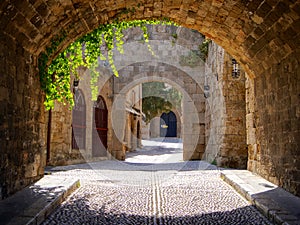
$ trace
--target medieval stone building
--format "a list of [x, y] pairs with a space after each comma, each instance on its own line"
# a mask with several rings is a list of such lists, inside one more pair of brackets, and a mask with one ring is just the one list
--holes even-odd
[[[134, 87], [144, 82], [153, 81], [166, 82], [183, 93], [182, 110], [182, 136], [185, 159], [205, 159], [221, 166], [244, 168], [256, 173], [300, 197], [299, 116], [300, 118], [299, 95], [300, 91], [299, 80], [300, 1], [268, 1], [264, 0], [250, 1], [239, 0], [233, 1], [156, 0], [150, 1], [139, 0], [133, 1], [49, 1], [13, 1], [3, 0], [0, 4], [0, 101], [1, 105], [0, 110], [0, 198], [4, 198], [37, 180], [43, 176], [47, 158], [51, 163], [51, 158], [62, 164], [72, 161], [77, 161], [80, 157], [93, 158], [92, 149], [82, 153], [81, 147], [91, 148], [93, 139], [92, 123], [94, 112], [108, 113], [107, 122], [107, 146], [112, 157], [122, 159], [126, 118], [126, 94]], [[183, 27], [197, 30], [211, 39], [226, 51], [213, 43], [205, 65], [200, 63], [193, 67], [193, 46], [187, 46], [191, 41], [185, 42], [185, 38], [171, 39], [164, 41], [156, 39], [159, 35], [152, 36], [150, 43], [158, 56], [165, 56], [163, 60], [155, 57], [146, 51], [147, 47], [143, 43], [131, 42], [125, 43], [125, 56], [116, 56], [117, 68], [122, 76], [114, 81], [113, 99], [110, 92], [112, 83], [105, 80], [98, 82], [109, 88], [99, 89], [97, 101], [90, 101], [90, 94], [82, 91], [85, 80], [81, 80], [79, 88], [75, 95], [77, 103], [73, 117], [84, 116], [84, 107], [93, 113], [86, 114], [86, 120], [78, 120], [73, 124], [75, 137], [79, 133], [82, 137], [72, 144], [74, 148], [69, 148], [72, 143], [72, 115], [62, 105], [56, 105], [51, 115], [45, 111], [43, 103], [45, 96], [41, 88], [38, 60], [40, 55], [53, 44], [54, 39], [65, 33], [49, 62], [73, 41], [95, 29], [99, 25], [113, 20], [152, 19], [168, 17]], [[47, 152], [47, 142], [54, 146], [58, 153]], [[238, 65], [246, 72], [232, 74]], [[95, 153], [95, 157], [101, 159], [101, 147]], [[135, 8], [135, 13], [122, 13], [131, 8]], [[144, 55], [134, 54], [144, 49]], [[85, 128], [88, 135], [81, 135]], [[51, 129], [49, 133], [49, 121], [51, 121]], [[122, 61], [122, 57], [126, 57], [127, 61]], [[59, 135], [55, 130], [66, 136]]]
[[[183, 156], [184, 160], [197, 159], [204, 159], [222, 166], [241, 168], [246, 168], [247, 164], [246, 126], [245, 85], [245, 74], [241, 69], [235, 78], [232, 74], [232, 58], [220, 47], [213, 43], [209, 47], [207, 58], [203, 58], [199, 49], [204, 39], [202, 35], [197, 32], [180, 27], [170, 26], [149, 26], [150, 43], [155, 55], [149, 52], [144, 44], [140, 42], [142, 31], [138, 28], [126, 30], [125, 54], [115, 54], [116, 59], [115, 63], [119, 70], [120, 77], [114, 77], [104, 61], [99, 61], [98, 71], [100, 75], [98, 83], [98, 93], [97, 100], [91, 101], [90, 71], [86, 70], [80, 71], [82, 77], [78, 87], [74, 91], [75, 106], [72, 113], [67, 106], [64, 107], [58, 104], [56, 108], [52, 110], [51, 121], [47, 126], [51, 134], [48, 146], [49, 156], [48, 165], [59, 165], [114, 158], [121, 160], [125, 159], [127, 151], [132, 151], [141, 146], [141, 132], [142, 126], [147, 126], [142, 121], [142, 83], [152, 81], [159, 81], [163, 79], [171, 88], [172, 84], [181, 91], [183, 96], [181, 107], [160, 115], [152, 120], [148, 125], [149, 133], [145, 136], [154, 137], [181, 137], [183, 141]], [[173, 81], [180, 81], [179, 85]], [[113, 121], [118, 121], [114, 126]]]

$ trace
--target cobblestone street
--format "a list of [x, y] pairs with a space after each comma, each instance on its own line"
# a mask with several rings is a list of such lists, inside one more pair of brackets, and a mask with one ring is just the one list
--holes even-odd
[[272, 224], [228, 185], [220, 179], [220, 171], [215, 167], [202, 161], [194, 161], [184, 162], [180, 160], [182, 144], [167, 140], [169, 142], [144, 142], [144, 148], [133, 153], [129, 153], [126, 162], [114, 161], [106, 161], [52, 168], [52, 176], [73, 176], [81, 179], [81, 187], [70, 196], [43, 224], [146, 224], [240, 224]]

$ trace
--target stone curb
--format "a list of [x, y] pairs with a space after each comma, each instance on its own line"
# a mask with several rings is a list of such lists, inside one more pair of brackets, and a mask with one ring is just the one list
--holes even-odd
[[300, 197], [295, 196], [281, 188], [273, 184], [259, 176], [249, 171], [245, 170], [222, 170], [221, 173], [221, 178], [227, 183], [231, 186], [240, 194], [246, 199], [250, 202], [265, 216], [272, 222], [276, 224], [283, 225], [300, 225]]
[[[47, 175], [43, 178], [37, 182], [33, 185], [26, 189], [32, 189], [37, 188], [37, 193], [34, 198], [38, 198], [34, 202], [25, 208], [21, 210], [21, 213], [17, 215], [11, 220], [5, 224], [10, 225], [38, 225], [42, 223], [64, 200], [81, 185], [79, 179], [67, 178], [62, 179], [58, 177]], [[13, 200], [14, 204], [18, 204], [18, 201], [28, 200], [22, 196], [16, 199], [18, 200]], [[28, 198], [32, 197], [29, 194]]]
[[38, 225], [42, 223], [60, 204], [73, 192], [80, 186], [80, 182], [81, 181], [77, 180], [75, 182], [68, 187], [58, 196], [51, 202], [44, 207], [36, 216], [29, 221], [26, 225]]

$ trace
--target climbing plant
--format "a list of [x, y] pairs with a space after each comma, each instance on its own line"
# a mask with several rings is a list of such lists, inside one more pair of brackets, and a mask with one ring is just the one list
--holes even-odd
[[168, 112], [172, 110], [174, 108], [178, 108], [181, 106], [182, 94], [176, 89], [171, 86], [161, 82], [147, 82], [149, 83], [144, 83], [142, 86], [142, 93], [143, 97], [142, 104], [142, 110], [145, 115], [145, 119], [146, 123], [150, 122], [151, 119], [160, 114], [164, 112]]
[[200, 62], [205, 62], [208, 56], [209, 48], [209, 44], [211, 43], [211, 39], [207, 38], [204, 38], [204, 39], [200, 45], [198, 46], [198, 50], [192, 50], [187, 54], [189, 55], [181, 55], [179, 60], [179, 64], [182, 66], [188, 66], [192, 68], [193, 68], [199, 65]]
[[[56, 100], [60, 102], [68, 103], [73, 107], [73, 96], [70, 85], [71, 75], [73, 75], [76, 79], [80, 79], [78, 72], [79, 67], [85, 67], [91, 69], [91, 82], [93, 99], [95, 99], [97, 95], [97, 89], [95, 86], [98, 80], [99, 73], [95, 70], [98, 64], [98, 58], [109, 61], [111, 69], [115, 76], [118, 76], [118, 72], [114, 63], [113, 50], [115, 47], [120, 53], [124, 53], [123, 46], [123, 31], [131, 27], [140, 27], [143, 32], [144, 41], [148, 46], [149, 51], [153, 53], [153, 52], [149, 43], [149, 37], [146, 25], [162, 24], [169, 25], [174, 24], [166, 19], [162, 20], [149, 20], [117, 21], [101, 25], [96, 29], [90, 33], [80, 38], [71, 44], [62, 52], [58, 54], [55, 58], [54, 55], [57, 51], [59, 46], [66, 38], [66, 32], [63, 32], [53, 38], [51, 44], [39, 57], [38, 63], [41, 86], [46, 95], [45, 103], [46, 109], [50, 109], [54, 107], [54, 101]], [[55, 59], [50, 62], [51, 57]], [[104, 51], [100, 49], [105, 49]]]
[[203, 44], [199, 45], [199, 49], [202, 54], [200, 55], [201, 59], [205, 62], [208, 55], [209, 47], [210, 42], [211, 44], [211, 39], [207, 38], [205, 38], [202, 43]]

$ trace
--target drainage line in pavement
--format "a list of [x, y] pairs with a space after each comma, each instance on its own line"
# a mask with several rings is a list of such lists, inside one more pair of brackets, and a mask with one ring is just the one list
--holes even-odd
[[154, 221], [154, 225], [158, 225], [162, 224], [161, 201], [161, 196], [160, 189], [159, 178], [158, 180], [154, 171], [152, 179], [153, 195], [153, 209]]

